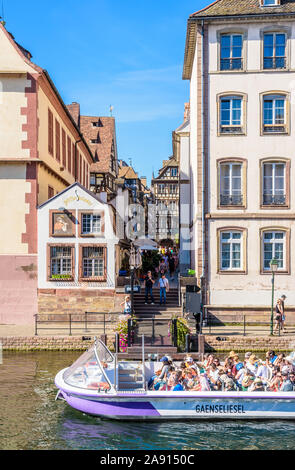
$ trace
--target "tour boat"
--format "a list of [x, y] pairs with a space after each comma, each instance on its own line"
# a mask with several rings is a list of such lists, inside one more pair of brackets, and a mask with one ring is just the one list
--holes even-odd
[[64, 399], [71, 407], [84, 413], [106, 419], [127, 420], [216, 419], [295, 419], [295, 392], [272, 392], [210, 391], [206, 392], [186, 391], [150, 391], [147, 387], [148, 381], [160, 367], [163, 363], [145, 360], [144, 343], [143, 338], [142, 361], [118, 361], [117, 354], [112, 354], [103, 342], [96, 340], [93, 346], [87, 351], [70, 367], [62, 370], [56, 375], [55, 382], [58, 391], [56, 399]]

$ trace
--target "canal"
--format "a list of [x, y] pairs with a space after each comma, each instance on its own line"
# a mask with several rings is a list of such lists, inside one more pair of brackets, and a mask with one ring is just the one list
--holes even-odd
[[270, 422], [247, 421], [205, 422], [138, 423], [105, 421], [84, 415], [70, 408], [65, 402], [59, 401], [55, 402], [56, 389], [54, 383], [54, 377], [59, 370], [71, 364], [82, 353], [78, 352], [49, 352], [3, 353], [3, 362], [0, 366], [0, 449], [23, 450], [33, 449], [44, 450], [76, 449], [91, 450], [180, 450], [257, 449], [273, 450], [278, 449], [295, 450], [295, 422], [274, 421]]

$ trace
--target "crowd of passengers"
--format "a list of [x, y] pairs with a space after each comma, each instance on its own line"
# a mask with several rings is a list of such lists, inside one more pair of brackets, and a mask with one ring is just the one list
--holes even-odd
[[220, 359], [213, 354], [206, 354], [203, 362], [195, 362], [192, 356], [188, 355], [182, 363], [177, 367], [168, 355], [161, 358], [162, 366], [150, 380], [148, 385], [150, 390], [163, 391], [247, 391], [252, 392], [265, 391], [276, 392], [280, 391], [285, 392], [295, 391], [295, 356], [286, 356], [283, 354], [277, 354], [273, 351], [268, 351], [264, 360], [259, 359], [256, 355], [250, 352], [246, 353], [243, 359], [232, 350], [222, 363]]

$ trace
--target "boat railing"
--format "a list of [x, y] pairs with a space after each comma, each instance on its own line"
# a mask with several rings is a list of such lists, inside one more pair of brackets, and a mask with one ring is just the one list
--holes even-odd
[[[104, 377], [110, 388], [109, 390], [111, 391], [115, 391], [114, 386], [111, 382], [108, 376], [105, 372], [105, 370], [104, 366], [101, 361], [98, 352], [98, 347], [101, 346], [103, 351], [111, 356], [112, 360], [107, 362], [113, 362], [115, 358], [114, 357], [105, 344], [101, 341], [97, 339], [95, 339], [95, 346], [94, 350], [96, 359], [98, 363], [100, 369]], [[114, 371], [114, 375], [116, 376], [116, 368]]]

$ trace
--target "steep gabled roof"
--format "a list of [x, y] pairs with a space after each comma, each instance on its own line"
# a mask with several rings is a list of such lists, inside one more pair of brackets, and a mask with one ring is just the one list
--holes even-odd
[[[91, 171], [96, 172], [104, 172], [106, 173], [110, 171], [112, 148], [113, 142], [116, 147], [115, 126], [115, 118], [111, 117], [87, 116], [80, 115], [80, 129], [95, 158], [96, 162], [91, 165]], [[93, 126], [93, 122], [97, 122], [98, 126]], [[91, 143], [91, 140], [97, 140], [97, 143]]]
[[231, 16], [252, 15], [284, 14], [295, 13], [295, 0], [281, 0], [280, 5], [274, 6], [261, 6], [261, 0], [217, 0], [198, 12], [191, 14], [189, 18], [208, 17]]
[[132, 167], [128, 166], [127, 167], [123, 166], [124, 167], [119, 167], [119, 178], [130, 179], [138, 179], [138, 175], [134, 170]]

